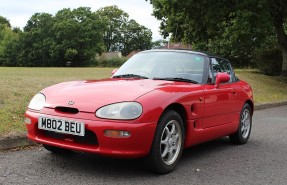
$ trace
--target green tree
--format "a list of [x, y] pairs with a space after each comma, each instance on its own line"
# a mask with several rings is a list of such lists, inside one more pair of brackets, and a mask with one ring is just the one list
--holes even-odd
[[67, 62], [71, 63], [71, 66], [82, 66], [90, 60], [95, 57], [96, 53], [101, 53], [104, 47], [103, 40], [103, 35], [105, 28], [105, 24], [95, 13], [91, 12], [90, 8], [82, 7], [72, 10], [68, 9], [64, 9], [58, 12], [55, 16], [55, 22], [52, 28], [55, 34], [55, 38], [56, 44], [54, 49], [53, 54], [57, 56], [59, 61], [63, 67]]
[[81, 7], [76, 9], [63, 9], [57, 12], [55, 16], [47, 13], [36, 13], [28, 20], [27, 24], [24, 28], [24, 32], [21, 38], [21, 50], [19, 58], [19, 63], [24, 66], [81, 66], [88, 65], [90, 61], [94, 58], [97, 53], [101, 53], [103, 49], [103, 41], [102, 37], [105, 26], [102, 21], [95, 13], [91, 12], [90, 8]]
[[116, 6], [108, 6], [98, 10], [96, 13], [105, 23], [107, 25], [106, 29], [104, 33], [104, 40], [106, 51], [121, 51], [124, 56], [129, 54], [132, 50], [143, 50], [150, 49], [152, 45], [152, 31], [143, 26], [139, 24], [133, 19], [129, 20], [129, 15], [125, 12]]
[[22, 32], [16, 32], [18, 33], [13, 32], [12, 37], [10, 37], [8, 42], [6, 44], [4, 50], [4, 56], [5, 60], [4, 60], [2, 65], [5, 66], [17, 66], [21, 65], [19, 63], [20, 54], [19, 52], [21, 49], [21, 44], [20, 40]]
[[18, 62], [23, 66], [54, 66], [56, 61], [55, 60], [56, 58], [51, 55], [51, 51], [56, 43], [54, 37], [54, 33], [52, 29], [54, 22], [53, 15], [46, 13], [35, 13], [28, 21], [26, 26], [24, 28], [24, 32], [21, 41], [22, 46], [21, 53], [21, 60]]
[[284, 31], [284, 25], [287, 19], [287, 0], [219, 0], [200, 0], [202, 1], [190, 0], [183, 1], [177, 0], [150, 0], [154, 8], [154, 16], [161, 21], [161, 34], [166, 38], [171, 32], [173, 41], [182, 41], [186, 43], [192, 44], [194, 48], [202, 49], [208, 51], [226, 55], [232, 58], [237, 59], [242, 63], [250, 60], [255, 51], [270, 44], [276, 48], [275, 38], [277, 38], [277, 44], [282, 50], [283, 59], [282, 75], [287, 76], [287, 43], [286, 28]]
[[7, 36], [9, 35], [9, 31], [11, 30], [10, 28], [11, 26], [9, 21], [4, 17], [0, 16], [0, 66], [3, 65], [4, 59], [5, 61], [4, 54], [4, 49], [7, 42]]
[[124, 56], [128, 55], [131, 52], [135, 50], [140, 50], [140, 51], [148, 49], [151, 49], [152, 45], [152, 41], [151, 43], [152, 38], [152, 34], [151, 30], [150, 30], [145, 27], [138, 24], [135, 20], [131, 19], [126, 25], [125, 30], [121, 31], [125, 34], [121, 35], [123, 36], [123, 39], [121, 47], [121, 51]]
[[127, 13], [120, 9], [116, 6], [108, 6], [106, 7], [100, 8], [96, 13], [100, 18], [100, 19], [104, 20], [105, 24], [107, 25], [106, 29], [104, 33], [104, 42], [106, 49], [106, 51], [118, 51], [120, 47], [122, 40], [122, 31], [125, 27], [128, 21], [129, 17]]
[[168, 41], [166, 40], [161, 39], [157, 40], [153, 42], [152, 43], [152, 48], [155, 49], [159, 49], [163, 47], [167, 44], [168, 44]]
[[2, 25], [6, 25], [10, 28], [11, 28], [11, 24], [10, 24], [9, 20], [2, 16], [0, 16], [0, 27]]
[[19, 43], [20, 45], [19, 39], [21, 32], [22, 31], [18, 31], [16, 32], [10, 28], [7, 24], [2, 24], [4, 25], [0, 25], [0, 66], [16, 66], [17, 64], [19, 53]]

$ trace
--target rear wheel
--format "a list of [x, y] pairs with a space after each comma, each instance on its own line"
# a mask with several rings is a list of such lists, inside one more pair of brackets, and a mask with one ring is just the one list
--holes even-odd
[[47, 150], [53, 153], [58, 154], [66, 154], [71, 152], [71, 150], [61, 148], [53, 146], [43, 144], [43, 147]]
[[168, 173], [174, 170], [181, 156], [183, 148], [184, 140], [184, 131], [183, 122], [180, 115], [176, 111], [170, 110], [164, 113], [160, 119], [156, 130], [151, 150], [147, 158], [149, 166], [151, 170], [161, 174]]
[[236, 144], [245, 144], [248, 140], [250, 136], [251, 132], [252, 120], [252, 114], [250, 106], [246, 102], [243, 107], [240, 115], [240, 119], [239, 126], [237, 132], [229, 136], [231, 141], [232, 142]]

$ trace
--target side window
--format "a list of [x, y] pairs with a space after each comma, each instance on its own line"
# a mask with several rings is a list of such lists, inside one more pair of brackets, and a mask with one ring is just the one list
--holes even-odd
[[230, 81], [228, 82], [232, 82], [235, 81], [235, 76], [232, 68], [230, 63], [227, 61], [223, 59], [217, 58], [212, 58], [211, 61], [211, 67], [212, 67], [211, 71], [212, 71], [210, 75], [211, 78], [214, 78], [213, 82], [215, 82], [215, 80], [217, 73], [221, 72], [222, 73], [226, 73], [230, 75]]

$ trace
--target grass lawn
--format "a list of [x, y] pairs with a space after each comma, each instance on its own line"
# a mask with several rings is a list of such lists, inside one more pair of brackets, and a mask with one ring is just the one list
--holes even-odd
[[258, 70], [245, 70], [240, 69], [236, 70], [235, 69], [236, 76], [240, 79], [245, 81], [249, 83], [253, 89], [254, 95], [255, 104], [274, 103], [278, 102], [287, 101], [287, 77], [273, 76], [267, 76], [259, 73]]
[[[12, 68], [0, 67], [0, 136], [6, 136], [16, 134], [25, 131], [25, 125], [23, 121], [23, 116], [28, 104], [31, 99], [37, 92], [46, 87], [60, 82], [73, 80], [90, 79], [96, 79], [105, 78], [111, 76], [112, 68]], [[254, 92], [255, 103], [258, 104], [276, 102], [287, 101], [287, 78], [275, 77], [271, 77], [260, 74], [255, 70], [235, 70], [238, 77], [250, 83], [253, 88]]]
[[44, 88], [51, 85], [61, 82], [74, 80], [89, 79], [96, 79], [105, 78], [111, 76], [112, 68], [12, 68], [0, 67], [0, 136], [7, 135], [13, 135], [25, 130], [25, 125], [23, 121], [23, 116], [31, 98], [38, 92]]

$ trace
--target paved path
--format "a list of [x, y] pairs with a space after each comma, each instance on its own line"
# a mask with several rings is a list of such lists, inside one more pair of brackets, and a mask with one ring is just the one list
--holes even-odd
[[270, 184], [283, 185], [287, 184], [287, 106], [281, 106], [281, 107], [266, 109], [258, 111], [254, 114], [252, 135], [248, 144], [241, 146], [232, 145], [226, 137], [206, 144], [196, 146], [185, 150], [181, 161], [176, 171], [166, 175], [155, 175], [143, 169], [140, 160], [128, 160], [103, 158], [89, 154], [75, 153], [68, 156], [60, 156], [52, 154], [39, 147], [32, 149], [13, 152], [13, 151], [4, 152], [0, 153], [0, 184], [66, 184], [70, 185], [77, 184], [143, 184], [151, 185], [168, 184], [224, 184], [228, 185], [235, 184], [259, 184], [257, 185]]

